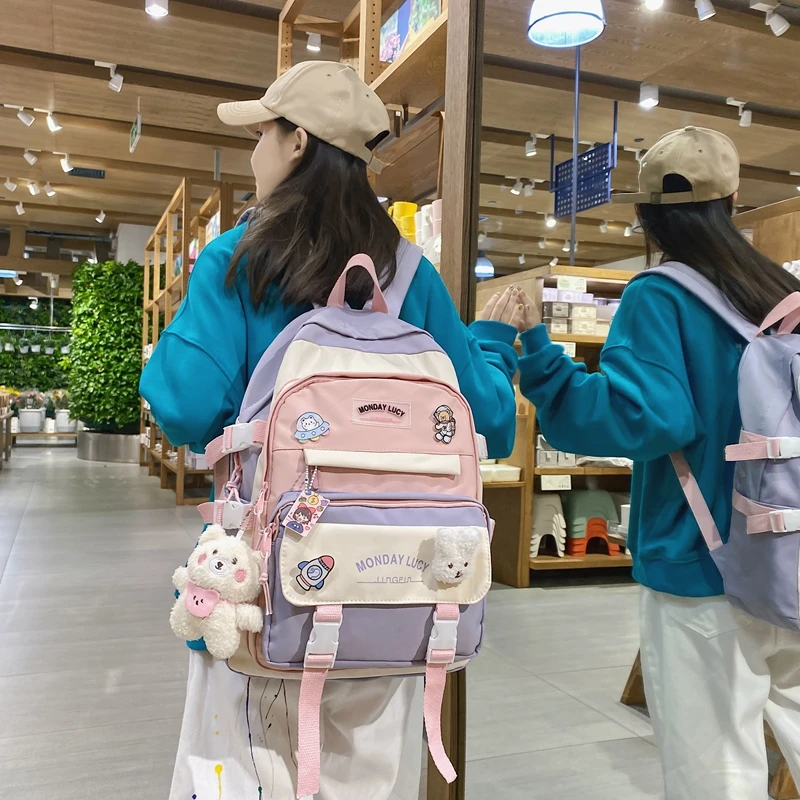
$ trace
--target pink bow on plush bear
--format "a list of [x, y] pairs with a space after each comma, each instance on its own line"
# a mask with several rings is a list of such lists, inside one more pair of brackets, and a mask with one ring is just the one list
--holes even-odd
[[228, 536], [220, 525], [212, 525], [203, 533], [186, 566], [178, 568], [173, 575], [173, 583], [180, 593], [169, 616], [172, 629], [179, 638], [189, 641], [204, 638], [208, 650], [215, 658], [226, 659], [232, 657], [239, 647], [242, 631], [261, 632], [264, 620], [262, 609], [253, 602], [259, 595], [262, 558], [243, 541], [233, 536]]

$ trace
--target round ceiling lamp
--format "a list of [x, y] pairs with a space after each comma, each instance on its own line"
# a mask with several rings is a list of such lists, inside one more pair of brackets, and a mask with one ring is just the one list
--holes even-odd
[[605, 26], [605, 18], [602, 0], [533, 0], [530, 15], [527, 35], [531, 42], [538, 45], [551, 48], [573, 48], [588, 44], [603, 33]]

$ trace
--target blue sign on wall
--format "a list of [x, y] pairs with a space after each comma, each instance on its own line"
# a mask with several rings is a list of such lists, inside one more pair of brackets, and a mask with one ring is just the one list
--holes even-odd
[[68, 174], [73, 177], [79, 177], [95, 179], [105, 179], [105, 170], [99, 169], [93, 169], [77, 167], [74, 167]]
[[[611, 202], [611, 172], [616, 165], [616, 148], [611, 142], [596, 147], [578, 156], [578, 176], [577, 213]], [[555, 191], [555, 216], [559, 218], [570, 216], [572, 212], [573, 160], [570, 159], [557, 165], [555, 169], [555, 181], [551, 191]]]

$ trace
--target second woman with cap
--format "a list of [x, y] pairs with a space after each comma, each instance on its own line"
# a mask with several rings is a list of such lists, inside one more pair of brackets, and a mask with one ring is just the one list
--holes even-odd
[[[590, 374], [551, 342], [533, 304], [527, 300], [520, 389], [536, 406], [543, 434], [556, 449], [596, 456], [626, 456], [634, 460], [629, 541], [634, 563], [634, 578], [642, 585], [640, 607], [642, 665], [648, 705], [662, 759], [667, 800], [766, 800], [768, 779], [763, 723], [766, 714], [796, 779], [800, 783], [800, 634], [756, 619], [733, 607], [723, 595], [723, 582], [681, 488], [669, 454], [683, 451], [719, 531], [727, 533], [732, 517], [733, 465], [725, 462], [725, 447], [737, 442], [742, 427], [736, 379], [745, 339], [692, 293], [660, 273], [644, 274], [627, 288], [600, 358], [600, 372]], [[693, 127], [668, 133], [642, 158], [639, 194], [623, 198], [636, 203], [650, 258], [656, 253], [709, 283], [710, 294], [729, 304], [748, 322], [758, 326], [783, 299], [800, 289], [799, 281], [754, 249], [731, 221], [739, 182], [739, 158], [732, 140], [714, 131]]]

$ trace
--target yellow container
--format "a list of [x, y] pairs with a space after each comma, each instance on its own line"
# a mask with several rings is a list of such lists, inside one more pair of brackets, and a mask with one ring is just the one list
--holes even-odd
[[413, 219], [413, 215], [417, 212], [418, 208], [417, 203], [398, 201], [388, 208], [388, 214], [396, 221], [405, 217], [411, 216]]

